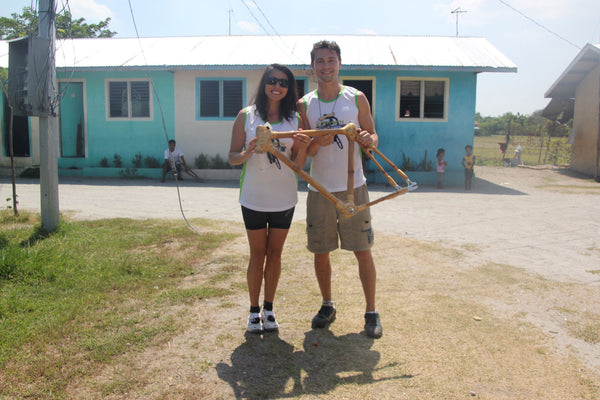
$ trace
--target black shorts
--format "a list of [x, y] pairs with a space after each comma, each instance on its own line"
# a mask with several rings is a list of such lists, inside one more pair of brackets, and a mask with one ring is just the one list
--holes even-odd
[[268, 228], [285, 229], [289, 229], [293, 218], [295, 207], [289, 209], [284, 211], [274, 212], [264, 212], [252, 210], [243, 206], [242, 207], [242, 213], [246, 229], [249, 230], [256, 230]]

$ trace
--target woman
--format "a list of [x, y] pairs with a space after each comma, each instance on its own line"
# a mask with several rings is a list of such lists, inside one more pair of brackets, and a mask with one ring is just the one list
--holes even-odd
[[[240, 204], [249, 242], [250, 256], [247, 273], [247, 279], [250, 301], [250, 311], [247, 328], [248, 332], [257, 333], [278, 330], [279, 326], [273, 312], [273, 303], [281, 269], [281, 255], [297, 201], [297, 180], [294, 172], [270, 153], [255, 154], [256, 142], [256, 127], [268, 123], [273, 131], [297, 131], [301, 125], [296, 108], [297, 97], [295, 77], [287, 67], [279, 64], [272, 64], [267, 67], [259, 83], [254, 102], [239, 112], [233, 126], [229, 160], [232, 165], [244, 164], [240, 187]], [[311, 138], [298, 133], [291, 139], [280, 139], [273, 144], [299, 166], [303, 166], [306, 158], [306, 150]], [[265, 284], [262, 313], [259, 304], [259, 300], [263, 276]]]

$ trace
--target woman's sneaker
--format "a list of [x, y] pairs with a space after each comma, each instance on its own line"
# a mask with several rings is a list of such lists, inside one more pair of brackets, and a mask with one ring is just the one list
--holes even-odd
[[263, 326], [265, 331], [276, 331], [279, 329], [279, 325], [277, 322], [273, 311], [267, 311], [263, 309], [262, 312], [262, 318]]
[[259, 313], [250, 313], [248, 319], [247, 331], [251, 333], [262, 333], [261, 317]]

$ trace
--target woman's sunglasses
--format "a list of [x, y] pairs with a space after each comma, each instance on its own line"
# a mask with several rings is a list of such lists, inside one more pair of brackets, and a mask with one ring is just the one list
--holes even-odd
[[265, 81], [267, 85], [275, 85], [278, 83], [280, 87], [284, 88], [288, 88], [289, 84], [289, 81], [286, 79], [278, 79], [273, 77], [269, 77]]

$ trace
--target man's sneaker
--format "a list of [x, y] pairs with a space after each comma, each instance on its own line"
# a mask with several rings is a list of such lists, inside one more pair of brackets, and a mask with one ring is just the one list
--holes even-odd
[[380, 321], [380, 317], [378, 313], [366, 313], [364, 317], [365, 319], [365, 325], [364, 329], [368, 337], [375, 338], [381, 338], [383, 331], [382, 326]]
[[276, 331], [279, 329], [279, 325], [276, 320], [273, 311], [267, 311], [263, 309], [261, 317], [262, 317], [263, 326], [265, 331]]
[[318, 329], [325, 328], [335, 321], [336, 317], [336, 310], [334, 306], [323, 305], [315, 316], [312, 320], [312, 329]]
[[261, 319], [260, 314], [258, 313], [250, 313], [248, 319], [247, 331], [251, 333], [258, 333], [262, 332]]

